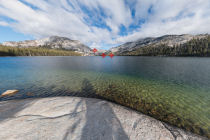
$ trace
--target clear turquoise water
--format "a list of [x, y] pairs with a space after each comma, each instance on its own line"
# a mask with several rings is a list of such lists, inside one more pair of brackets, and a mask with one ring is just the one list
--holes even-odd
[[210, 58], [186, 57], [116, 57], [112, 58], [90, 57], [78, 57], [75, 56], [71, 57], [0, 57], [0, 93], [1, 93], [9, 89], [17, 89], [21, 92], [13, 96], [9, 97], [1, 97], [0, 100], [18, 99], [34, 97], [63, 96], [79, 96], [104, 98], [132, 108], [161, 120], [204, 136], [210, 137]]

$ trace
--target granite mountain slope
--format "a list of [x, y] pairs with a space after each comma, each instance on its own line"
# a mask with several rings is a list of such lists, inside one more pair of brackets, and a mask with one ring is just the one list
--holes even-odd
[[79, 41], [75, 40], [72, 40], [66, 37], [52, 36], [50, 37], [37, 40], [28, 40], [24, 41], [16, 42], [11, 41], [2, 43], [3, 46], [8, 46], [24, 48], [31, 47], [44, 47], [52, 49], [62, 49], [69, 50], [81, 53], [85, 55], [86, 54], [90, 53], [91, 50], [92, 49], [87, 46], [83, 44]]
[[174, 46], [183, 44], [188, 42], [193, 39], [201, 39], [209, 36], [208, 34], [194, 35], [185, 34], [181, 35], [167, 35], [159, 37], [151, 37], [140, 39], [137, 40], [132, 42], [128, 42], [119, 46], [111, 48], [109, 51], [119, 55], [128, 52], [134, 51], [142, 47], [149, 47], [147, 46], [154, 47], [159, 46], [163, 44], [170, 47], [174, 47]]

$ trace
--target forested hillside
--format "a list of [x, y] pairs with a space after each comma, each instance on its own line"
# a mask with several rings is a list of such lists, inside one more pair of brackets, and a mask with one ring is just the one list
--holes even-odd
[[54, 49], [50, 49], [42, 47], [38, 47], [24, 48], [12, 47], [4, 46], [0, 45], [0, 56], [80, 56], [81, 54], [76, 52], [65, 50]]
[[117, 55], [122, 55], [147, 56], [210, 56], [210, 36], [207, 36], [207, 37], [199, 39], [193, 39], [183, 44], [171, 46], [169, 46], [165, 44], [161, 44], [157, 46], [151, 45], [145, 46], [129, 52], [130, 51], [122, 53], [124, 54], [119, 54]]

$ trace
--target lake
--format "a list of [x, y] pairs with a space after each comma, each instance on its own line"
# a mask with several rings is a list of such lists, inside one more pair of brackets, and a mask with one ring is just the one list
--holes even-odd
[[63, 96], [76, 96], [93, 97], [106, 99], [134, 109], [161, 120], [187, 130], [210, 138], [210, 58], [188, 57], [148, 57], [116, 56], [112, 58], [108, 57], [103, 58], [99, 56], [89, 57], [83, 57], [72, 56], [68, 57], [0, 57], [0, 94], [9, 89], [16, 89], [20, 91], [15, 95], [10, 97], [1, 97], [0, 101], [14, 99], [20, 99], [36, 97]]

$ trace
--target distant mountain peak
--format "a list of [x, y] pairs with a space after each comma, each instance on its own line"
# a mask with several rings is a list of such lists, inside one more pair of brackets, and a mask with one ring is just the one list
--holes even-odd
[[70, 38], [58, 36], [52, 36], [48, 37], [51, 41], [62, 40], [71, 40], [72, 41]]
[[35, 40], [28, 40], [24, 41], [14, 42], [11, 41], [2, 43], [2, 45], [7, 46], [27, 48], [28, 47], [47, 47], [53, 49], [64, 49], [73, 51], [81, 53], [85, 55], [87, 55], [91, 52], [91, 48], [81, 43], [80, 41], [76, 40], [72, 40], [66, 37], [55, 36], [51, 36], [46, 38]]

